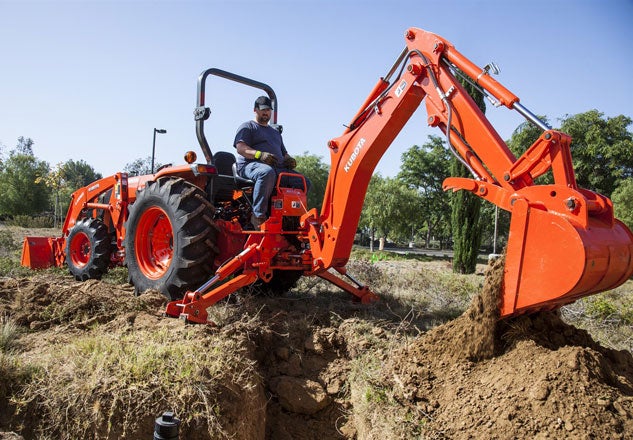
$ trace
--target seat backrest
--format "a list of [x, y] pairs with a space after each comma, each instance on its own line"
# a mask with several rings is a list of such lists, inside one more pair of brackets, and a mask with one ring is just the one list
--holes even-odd
[[233, 170], [232, 172], [233, 165], [236, 161], [234, 154], [224, 151], [219, 151], [214, 154], [213, 159], [214, 164], [218, 171], [218, 174], [225, 175], [233, 176]]

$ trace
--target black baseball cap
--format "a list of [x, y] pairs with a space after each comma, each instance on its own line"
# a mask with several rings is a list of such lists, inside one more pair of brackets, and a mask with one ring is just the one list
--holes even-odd
[[271, 101], [268, 97], [264, 96], [259, 96], [256, 100], [254, 104], [254, 108], [257, 109], [263, 110], [268, 109], [272, 109], [272, 105]]

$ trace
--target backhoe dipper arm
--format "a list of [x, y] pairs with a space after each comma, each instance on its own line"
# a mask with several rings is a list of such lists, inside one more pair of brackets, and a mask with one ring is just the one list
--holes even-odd
[[[385, 78], [380, 79], [343, 134], [328, 143], [331, 156], [331, 168], [320, 216], [313, 209], [301, 219], [307, 226], [313, 260], [312, 273], [318, 273], [332, 267], [342, 267], [347, 263], [370, 179], [379, 160], [420, 104], [425, 99], [429, 125], [442, 130], [453, 153], [470, 171], [474, 178], [447, 178], [444, 183], [444, 189], [467, 190], [513, 213], [507, 248], [503, 296], [499, 315], [504, 316], [557, 307], [583, 296], [616, 287], [633, 273], [633, 236], [626, 226], [614, 218], [611, 201], [606, 197], [577, 187], [572, 166], [569, 136], [551, 129], [519, 103], [520, 99], [488, 75], [489, 67], [479, 68], [460, 53], [446, 39], [413, 27], [405, 33], [406, 47]], [[517, 111], [544, 131], [540, 138], [517, 159], [458, 81], [456, 76], [462, 76], [476, 86], [495, 103]], [[535, 185], [533, 179], [551, 170], [554, 180], [552, 185]]]

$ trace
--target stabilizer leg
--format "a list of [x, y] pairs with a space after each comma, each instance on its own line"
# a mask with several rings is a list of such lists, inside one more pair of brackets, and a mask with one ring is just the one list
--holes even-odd
[[257, 280], [258, 274], [257, 270], [246, 271], [207, 293], [204, 293], [208, 290], [215, 284], [225, 279], [244, 267], [245, 263], [257, 250], [257, 244], [252, 244], [239, 254], [217, 270], [215, 275], [208, 281], [195, 291], [186, 293], [182, 300], [177, 300], [169, 302], [166, 307], [165, 316], [178, 317], [187, 322], [209, 324], [206, 309], [217, 302], [234, 292], [240, 288], [251, 284]]
[[378, 296], [371, 292], [369, 288], [356, 280], [347, 273], [345, 268], [333, 268], [338, 272], [353, 281], [355, 285], [350, 283], [330, 272], [326, 271], [316, 274], [321, 278], [326, 280], [357, 297], [360, 299], [361, 303], [366, 304], [379, 300]]

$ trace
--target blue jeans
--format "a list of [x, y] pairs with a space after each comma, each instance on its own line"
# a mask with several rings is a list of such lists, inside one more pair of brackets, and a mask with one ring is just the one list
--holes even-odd
[[[263, 218], [268, 218], [268, 206], [271, 195], [275, 186], [278, 173], [285, 172], [300, 174], [298, 172], [284, 168], [275, 168], [261, 162], [249, 162], [240, 170], [239, 174], [243, 177], [254, 181], [255, 183], [253, 190], [253, 212], [256, 217]], [[287, 179], [282, 178], [282, 186], [291, 187], [303, 188], [303, 181], [299, 178], [288, 177]], [[306, 180], [307, 190], [310, 189], [311, 183], [307, 177]]]

